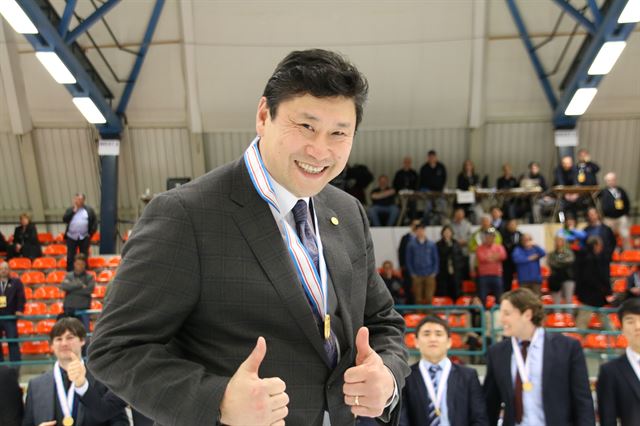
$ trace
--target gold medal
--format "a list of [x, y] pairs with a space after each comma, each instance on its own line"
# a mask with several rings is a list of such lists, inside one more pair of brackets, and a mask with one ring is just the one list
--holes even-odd
[[335, 226], [339, 225], [339, 221], [337, 217], [331, 217], [331, 223]]
[[330, 321], [330, 315], [326, 314], [328, 315], [325, 315], [324, 324], [324, 336], [325, 340], [329, 340], [331, 332]]
[[5, 296], [0, 296], [0, 308], [6, 308], [7, 306], [7, 297]]
[[64, 417], [63, 422], [62, 422], [64, 426], [73, 426], [74, 422], [73, 418], [69, 416], [68, 417]]
[[586, 176], [584, 172], [580, 172], [578, 175], [578, 182], [583, 183], [585, 182], [586, 178]]
[[528, 392], [532, 390], [533, 388], [533, 384], [530, 382], [524, 382], [522, 386], [523, 386], [523, 390]]
[[614, 205], [617, 210], [623, 210], [624, 208], [624, 201], [621, 199], [617, 199], [614, 201]]
[[441, 412], [439, 408], [435, 408], [435, 415], [439, 417], [441, 414]]

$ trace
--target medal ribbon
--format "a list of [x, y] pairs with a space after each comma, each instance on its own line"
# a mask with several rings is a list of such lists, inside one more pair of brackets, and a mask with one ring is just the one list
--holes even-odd
[[259, 137], [256, 137], [244, 154], [244, 160], [252, 182], [260, 197], [278, 212], [285, 236], [285, 242], [290, 256], [307, 297], [311, 303], [314, 313], [322, 322], [328, 312], [327, 305], [328, 304], [326, 274], [321, 275], [315, 266], [307, 250], [300, 240], [297, 233], [284, 218], [284, 213], [279, 206], [270, 180], [271, 178], [265, 167], [258, 147]]
[[440, 378], [437, 393], [436, 392], [430, 375], [424, 363], [420, 361], [419, 367], [425, 380], [426, 389], [430, 399], [434, 404], [435, 409], [439, 411], [436, 412], [441, 412], [442, 410], [440, 408], [442, 404], [442, 400], [445, 386], [443, 384], [447, 382], [452, 367], [452, 363], [450, 362], [444, 367]]
[[[512, 347], [516, 363], [517, 371], [520, 376], [523, 385], [526, 383], [531, 383], [529, 376], [530, 358], [528, 355], [526, 361], [524, 361], [520, 347], [515, 337], [511, 337]], [[528, 347], [531, 348], [536, 340], [539, 334], [539, 329], [536, 329]]]
[[71, 413], [73, 408], [75, 392], [75, 386], [72, 382], [67, 393], [65, 393], [62, 375], [60, 371], [60, 366], [57, 360], [54, 366], [54, 376], [57, 392], [58, 400], [63, 413], [63, 417], [68, 418], [72, 417]]

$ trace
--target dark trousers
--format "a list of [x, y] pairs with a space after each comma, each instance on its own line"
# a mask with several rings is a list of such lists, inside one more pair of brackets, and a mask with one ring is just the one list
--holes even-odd
[[[6, 338], [18, 338], [17, 328], [17, 324], [16, 320], [0, 320], [0, 338], [3, 333]], [[21, 361], [20, 348], [19, 343], [15, 342], [10, 342], [12, 343], [8, 343], [9, 347], [9, 357], [10, 361]], [[4, 356], [0, 347], [0, 362], [4, 361]]]
[[76, 252], [79, 248], [80, 253], [84, 254], [88, 259], [89, 255], [90, 237], [88, 236], [83, 239], [77, 240], [73, 240], [69, 238], [66, 239], [67, 251], [67, 271], [73, 271], [73, 265]]
[[486, 306], [486, 302], [487, 296], [491, 293], [493, 294], [498, 304], [503, 291], [503, 285], [501, 276], [481, 276], [477, 278], [477, 292], [482, 304]]

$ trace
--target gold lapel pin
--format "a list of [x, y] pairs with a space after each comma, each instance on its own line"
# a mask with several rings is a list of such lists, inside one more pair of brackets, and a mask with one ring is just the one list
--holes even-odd
[[331, 219], [330, 219], [332, 224], [336, 226], [339, 225], [339, 221], [337, 217], [331, 217]]

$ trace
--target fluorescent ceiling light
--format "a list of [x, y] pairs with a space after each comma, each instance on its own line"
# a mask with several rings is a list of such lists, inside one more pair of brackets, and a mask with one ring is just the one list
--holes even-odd
[[86, 118], [89, 123], [96, 124], [102, 124], [106, 123], [106, 119], [96, 106], [92, 100], [88, 97], [74, 97], [73, 102], [81, 113]]
[[618, 23], [631, 23], [640, 22], [640, 0], [628, 0], [627, 4], [623, 10], [618, 20]]
[[588, 71], [588, 75], [601, 75], [608, 74], [611, 70], [619, 57], [626, 46], [626, 41], [612, 41], [604, 43], [590, 67]]
[[597, 88], [582, 88], [577, 90], [565, 111], [565, 115], [571, 116], [582, 115], [587, 109], [595, 96], [597, 92]]
[[16, 32], [23, 34], [37, 34], [38, 30], [20, 6], [16, 2], [15, 0], [0, 0], [0, 13], [8, 22]]
[[75, 84], [76, 80], [73, 75], [55, 52], [44, 52], [36, 52], [36, 56], [45, 68], [51, 75], [55, 81], [61, 84]]

